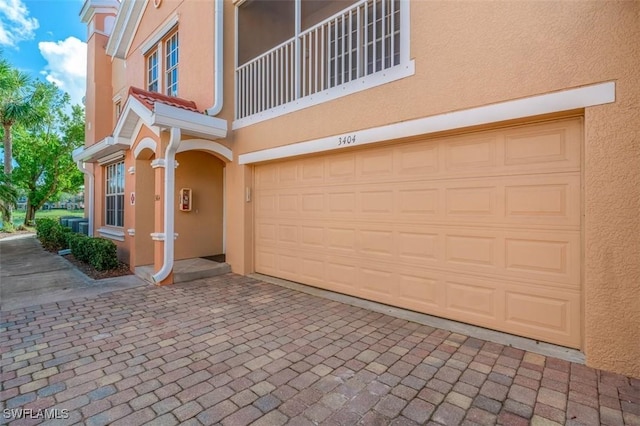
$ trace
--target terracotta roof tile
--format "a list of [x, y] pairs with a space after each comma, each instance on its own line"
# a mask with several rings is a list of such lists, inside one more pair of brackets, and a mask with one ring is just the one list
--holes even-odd
[[156, 102], [175, 107], [195, 112], [202, 113], [196, 106], [195, 102], [175, 97], [167, 96], [156, 92], [152, 92], [131, 86], [129, 89], [129, 96], [132, 96], [142, 103], [146, 107], [150, 110], [153, 110], [154, 104]]

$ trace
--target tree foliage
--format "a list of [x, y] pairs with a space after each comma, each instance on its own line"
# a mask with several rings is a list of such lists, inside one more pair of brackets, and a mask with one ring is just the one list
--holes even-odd
[[37, 125], [19, 125], [15, 127], [14, 144], [14, 160], [17, 166], [13, 173], [13, 181], [17, 186], [25, 191], [27, 198], [25, 225], [31, 225], [35, 218], [35, 212], [49, 200], [57, 198], [62, 192], [77, 192], [83, 184], [83, 176], [72, 160], [72, 151], [84, 144], [84, 109], [77, 105], [73, 106], [68, 115], [69, 96], [50, 83], [37, 82], [35, 89], [40, 99], [36, 107], [42, 119]]
[[[28, 75], [11, 66], [2, 56], [2, 52], [0, 50], [0, 123], [2, 127], [4, 157], [3, 161], [4, 173], [11, 179], [13, 166], [12, 160], [13, 154], [13, 129], [16, 124], [20, 124], [28, 126], [37, 126], [42, 118], [43, 109], [39, 107], [44, 93], [39, 90], [37, 85], [33, 85]], [[12, 226], [12, 207], [10, 202], [0, 199], [3, 204], [2, 212], [4, 225], [9, 230]], [[10, 179], [7, 185], [11, 185]]]

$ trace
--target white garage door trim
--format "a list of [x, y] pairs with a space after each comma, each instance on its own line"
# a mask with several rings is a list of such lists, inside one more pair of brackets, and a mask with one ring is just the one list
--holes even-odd
[[248, 164], [284, 158], [382, 142], [394, 139], [423, 135], [462, 128], [567, 111], [615, 102], [615, 82], [606, 82], [572, 89], [463, 110], [352, 132], [348, 134], [334, 136], [267, 149], [239, 155], [238, 160], [239, 164]]

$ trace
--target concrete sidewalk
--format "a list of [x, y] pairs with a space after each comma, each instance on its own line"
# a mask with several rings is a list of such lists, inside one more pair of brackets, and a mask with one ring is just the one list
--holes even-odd
[[0, 310], [14, 309], [34, 305], [38, 305], [77, 298], [89, 298], [105, 292], [145, 285], [143, 281], [132, 275], [124, 277], [113, 278], [96, 281], [83, 274], [62, 257], [44, 250], [34, 235], [21, 235], [0, 240]]

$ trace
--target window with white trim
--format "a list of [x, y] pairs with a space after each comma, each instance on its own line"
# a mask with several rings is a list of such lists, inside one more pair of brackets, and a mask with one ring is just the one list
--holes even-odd
[[145, 55], [146, 71], [146, 89], [149, 91], [162, 93], [171, 96], [178, 96], [179, 54], [179, 39], [177, 30], [173, 29], [148, 50]]
[[415, 68], [409, 54], [409, 22], [410, 2], [406, 0], [263, 0], [238, 2], [237, 10], [236, 99], [236, 120], [233, 128], [279, 115], [412, 75]]
[[158, 50], [157, 48], [148, 55], [146, 60], [147, 64], [147, 91], [158, 92], [159, 90], [159, 85], [158, 62]]
[[178, 92], [178, 33], [176, 32], [171, 36], [169, 37], [165, 43], [166, 56], [165, 61], [165, 65], [166, 69], [165, 73], [166, 77], [166, 94], [170, 96], [177, 96]]
[[124, 227], [124, 182], [125, 178], [124, 167], [124, 162], [122, 161], [105, 166], [105, 225], [117, 227]]

